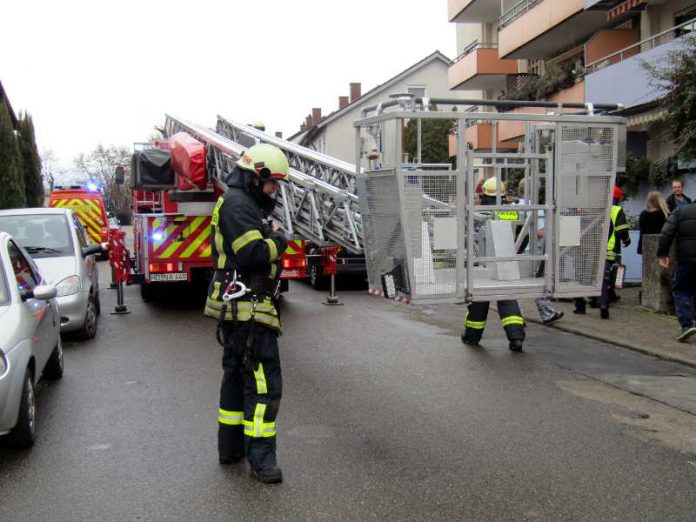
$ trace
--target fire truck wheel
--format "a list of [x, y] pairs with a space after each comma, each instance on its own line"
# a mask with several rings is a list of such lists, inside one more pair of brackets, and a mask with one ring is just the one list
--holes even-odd
[[320, 263], [313, 263], [308, 268], [310, 286], [316, 290], [322, 290], [326, 285], [326, 277], [322, 273], [322, 267]]
[[84, 323], [81, 329], [76, 332], [78, 339], [85, 340], [91, 339], [96, 335], [97, 327], [97, 318], [98, 318], [96, 301], [94, 296], [90, 296], [87, 305], [87, 309]]

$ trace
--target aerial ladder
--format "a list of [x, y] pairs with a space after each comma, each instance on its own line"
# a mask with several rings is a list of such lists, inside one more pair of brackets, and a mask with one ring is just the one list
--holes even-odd
[[226, 190], [225, 180], [246, 148], [240, 144], [267, 143], [279, 147], [289, 159], [289, 182], [281, 186], [280, 195], [272, 216], [291, 237], [300, 238], [294, 243], [295, 255], [303, 258], [308, 273], [297, 272], [298, 277], [308, 276], [325, 279], [338, 273], [338, 263], [343, 268], [348, 266], [353, 272], [364, 270], [363, 246], [364, 242], [358, 197], [355, 188], [355, 166], [350, 164], [269, 135], [251, 126], [218, 117], [217, 132], [175, 116], [167, 115], [165, 126], [165, 136], [171, 136], [179, 132], [185, 132], [206, 145], [209, 178], [220, 192]]
[[[625, 152], [625, 119], [595, 114], [591, 104], [555, 104], [543, 102], [494, 102], [463, 100], [437, 100], [438, 104], [454, 106], [449, 110], [430, 109], [432, 100], [423, 98], [403, 103], [399, 100], [363, 109], [363, 117], [356, 122], [356, 162], [351, 164], [269, 135], [254, 127], [218, 116], [216, 130], [167, 114], [164, 131], [166, 139], [183, 132], [204, 145], [208, 186], [204, 192], [218, 195], [226, 190], [225, 181], [246, 148], [257, 142], [277, 146], [289, 157], [289, 183], [283, 184], [273, 216], [284, 230], [316, 248], [306, 255], [308, 267], [316, 266], [316, 258], [335, 266], [337, 250], [362, 258], [366, 264], [371, 292], [410, 302], [461, 302], [476, 299], [596, 295], [600, 290], [612, 188], [617, 170], [623, 168]], [[454, 164], [429, 166], [405, 161], [403, 133], [408, 120], [418, 120], [418, 141], [426, 119], [450, 119], [454, 129], [449, 138]], [[478, 177], [496, 177], [499, 187], [521, 174], [533, 192], [526, 203], [511, 210], [508, 198], [499, 189], [494, 206], [483, 207], [475, 200], [474, 187]], [[521, 123], [524, 129], [515, 146], [498, 150], [497, 130], [510, 122]], [[475, 149], [468, 140], [470, 127], [487, 124], [493, 130], [488, 150]], [[542, 246], [535, 243], [532, 232], [542, 215], [547, 233]], [[374, 163], [369, 136], [379, 135], [380, 163]], [[537, 106], [538, 114], [508, 112], [509, 106]], [[479, 108], [474, 111], [457, 109], [475, 102], [494, 106], [498, 112]], [[524, 252], [520, 250], [520, 230], [529, 234], [532, 245]], [[500, 216], [509, 213], [525, 217], [517, 222], [500, 223]]]

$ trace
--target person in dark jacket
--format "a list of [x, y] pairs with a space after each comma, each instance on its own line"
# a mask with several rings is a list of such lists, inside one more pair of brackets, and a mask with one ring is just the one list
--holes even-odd
[[672, 180], [672, 193], [666, 200], [667, 206], [670, 212], [674, 211], [674, 209], [692, 203], [692, 199], [685, 195], [683, 192], [682, 182], [678, 179]]
[[[601, 294], [598, 300], [598, 304], [600, 309], [600, 317], [603, 319], [609, 319], [609, 311], [610, 295], [615, 282], [615, 265], [621, 264], [621, 248], [629, 246], [631, 242], [628, 225], [625, 214], [622, 208], [619, 204], [624, 198], [623, 193], [620, 187], [615, 187], [613, 194], [613, 205], [610, 212], [609, 234], [607, 243], [604, 274], [602, 283]], [[586, 314], [586, 302], [584, 298], [577, 298], [575, 301], [575, 308], [574, 313], [579, 314]]]
[[664, 196], [659, 191], [650, 191], [646, 199], [646, 209], [642, 211], [639, 217], [639, 228], [640, 234], [637, 249], [637, 253], [643, 255], [642, 243], [643, 245], [643, 235], [660, 234], [661, 230], [665, 223], [669, 213]]
[[693, 298], [696, 293], [696, 204], [690, 204], [683, 206], [677, 207], [669, 217], [660, 235], [657, 253], [659, 264], [666, 269], [670, 266], [669, 254], [672, 244], [676, 239], [676, 248], [677, 266], [674, 273], [672, 289], [678, 322], [681, 327], [681, 331], [677, 338], [678, 341], [684, 342], [696, 333], [696, 328], [694, 324]]
[[224, 349], [222, 364], [223, 370], [218, 417], [218, 447], [220, 464], [229, 464], [239, 461], [246, 455], [255, 477], [264, 484], [282, 482], [282, 473], [276, 462], [276, 417], [281, 399], [282, 381], [277, 338], [282, 329], [276, 302], [280, 273], [280, 256], [287, 246], [287, 241], [275, 222], [268, 226], [264, 221], [275, 205], [274, 194], [279, 188], [278, 182], [288, 179], [288, 161], [281, 149], [267, 144], [257, 144], [245, 151], [226, 181], [228, 188], [215, 205], [212, 220], [212, 257], [214, 270], [205, 307], [205, 314], [218, 320], [217, 336]]

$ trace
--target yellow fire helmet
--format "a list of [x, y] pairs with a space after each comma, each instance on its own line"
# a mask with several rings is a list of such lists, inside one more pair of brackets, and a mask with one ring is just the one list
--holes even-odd
[[[493, 177], [485, 181], [482, 186], [482, 190], [484, 195], [491, 196], [496, 196], [497, 178]], [[506, 187], [504, 182], [501, 182], [501, 187], [500, 194], [505, 196]]]
[[258, 144], [251, 147], [245, 151], [237, 162], [237, 165], [243, 169], [256, 173], [264, 181], [268, 179], [287, 181], [289, 175], [289, 165], [286, 157], [282, 150], [275, 146], [268, 144]]

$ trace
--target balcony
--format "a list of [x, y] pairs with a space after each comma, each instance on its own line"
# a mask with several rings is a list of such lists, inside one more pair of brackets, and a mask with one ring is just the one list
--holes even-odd
[[[504, 147], [516, 142], [523, 138], [525, 133], [525, 121], [506, 120], [499, 122], [498, 130], [498, 137], [500, 141], [504, 143]], [[579, 82], [571, 86], [560, 90], [548, 97], [548, 101], [561, 104], [566, 103], [585, 103], [585, 82]], [[537, 114], [542, 113], [543, 109], [536, 108], [520, 107], [507, 112], [507, 114]], [[563, 109], [564, 113], [578, 112], [582, 109]]]
[[448, 71], [448, 81], [449, 89], [472, 90], [505, 89], [506, 75], [518, 73], [518, 65], [516, 60], [499, 60], [497, 45], [475, 42], [467, 47], [461, 55], [455, 59]]
[[594, 103], [621, 103], [627, 108], [638, 106], [657, 100], [666, 93], [652, 84], [649, 72], [642, 65], [643, 61], [653, 64], [666, 63], [670, 52], [681, 48], [683, 34], [696, 29], [696, 18], [614, 52], [592, 61], [588, 58], [585, 77], [586, 87], [586, 99]]
[[499, 23], [499, 57], [510, 59], [531, 58], [549, 58], [585, 40], [599, 28], [603, 27], [607, 21], [607, 11], [600, 9], [585, 10], [585, 0], [523, 0], [501, 15]]
[[493, 21], [500, 15], [500, 3], [496, 1], [484, 0], [448, 0], [448, 18], [450, 22], [463, 23], [468, 23], [472, 22], [481, 23], [485, 23]]

